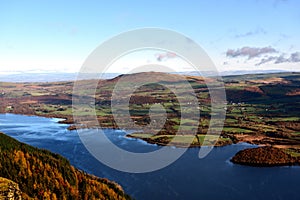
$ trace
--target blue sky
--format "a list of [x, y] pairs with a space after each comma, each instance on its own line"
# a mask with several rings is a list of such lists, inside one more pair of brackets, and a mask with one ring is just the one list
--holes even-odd
[[0, 72], [4, 73], [18, 71], [47, 71], [76, 72], [90, 53], [102, 42], [111, 37], [122, 32], [138, 28], [151, 27], [167, 28], [185, 34], [199, 44], [213, 60], [218, 69], [222, 71], [231, 70], [251, 70], [278, 69], [300, 71], [300, 0], [230, 0], [218, 1], [214, 0], [198, 1], [178, 1], [174, 0], [156, 1], [64, 1], [5, 1], [0, 0]]

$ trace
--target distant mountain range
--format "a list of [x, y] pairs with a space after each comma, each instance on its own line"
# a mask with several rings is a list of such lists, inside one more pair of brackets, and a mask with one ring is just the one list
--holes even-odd
[[[72, 81], [77, 79], [78, 73], [58, 73], [52, 72], [42, 73], [31, 73], [17, 72], [19, 73], [9, 74], [0, 74], [0, 81], [3, 82], [46, 82], [67, 81]], [[242, 70], [238, 71], [225, 71], [218, 73], [222, 76], [240, 75], [249, 74], [258, 74], [267, 73], [265, 74], [274, 73], [286, 72], [288, 71], [280, 70], [259, 70], [251, 71], [245, 70]], [[111, 79], [121, 74], [119, 73], [107, 73], [103, 74], [100, 78], [97, 74], [93, 74], [92, 73], [88, 74], [84, 74], [84, 79], [99, 79], [97, 78], [106, 79]], [[201, 75], [205, 77], [213, 76], [216, 74], [210, 71], [205, 71], [200, 74], [196, 71], [189, 71], [187, 72], [177, 72], [176, 74], [188, 75], [199, 76]]]

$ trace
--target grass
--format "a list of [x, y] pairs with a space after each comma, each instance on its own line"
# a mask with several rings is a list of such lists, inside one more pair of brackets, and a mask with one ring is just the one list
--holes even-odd
[[278, 122], [283, 121], [284, 122], [295, 121], [299, 121], [300, 119], [299, 117], [275, 117], [277, 118], [268, 119], [269, 122]]
[[181, 130], [184, 131], [191, 131], [195, 129], [196, 128], [198, 127], [187, 125], [180, 125], [182, 126], [178, 125], [174, 125], [176, 126], [173, 126], [175, 130], [178, 130], [180, 126], [181, 128]]
[[[137, 138], [144, 139], [158, 140], [161, 138], [167, 138], [167, 141], [170, 141], [172, 144], [173, 145], [179, 144], [185, 146], [189, 146], [190, 144], [195, 145], [199, 145], [199, 140], [200, 142], [200, 144], [206, 145], [213, 145], [216, 140], [223, 141], [230, 141], [230, 139], [228, 138], [223, 138], [216, 135], [208, 135], [198, 134], [197, 137], [194, 135], [154, 135], [147, 133], [134, 133], [130, 134], [130, 135]], [[205, 144], [204, 144], [204, 140], [206, 139]]]
[[37, 96], [50, 95], [50, 93], [36, 92], [30, 92], [31, 96]]
[[243, 128], [231, 127], [225, 127], [224, 126], [223, 131], [227, 132], [240, 133], [251, 133], [254, 131], [247, 129]]
[[171, 120], [179, 124], [180, 123], [184, 124], [187, 123], [191, 123], [196, 124], [197, 122], [197, 121], [189, 119], [182, 119], [182, 120], [179, 118], [175, 118], [171, 119]]
[[226, 121], [226, 123], [237, 123], [238, 121], [238, 120], [230, 118], [227, 118]]
[[284, 151], [294, 157], [300, 157], [300, 152], [293, 149], [287, 149]]

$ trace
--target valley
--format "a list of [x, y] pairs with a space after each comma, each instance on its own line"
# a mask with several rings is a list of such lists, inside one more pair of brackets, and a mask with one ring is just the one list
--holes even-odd
[[[225, 123], [220, 137], [215, 142], [216, 136], [207, 134], [210, 122], [211, 104], [210, 93], [205, 83], [217, 82], [222, 80], [217, 80], [212, 77], [187, 76], [152, 72], [122, 75], [106, 80], [100, 80], [94, 96], [85, 96], [86, 88], [92, 88], [94, 80], [79, 80], [83, 86], [82, 96], [95, 99], [95, 104], [83, 109], [72, 107], [72, 98], [73, 82], [69, 81], [62, 82], [42, 83], [31, 82], [21, 83], [0, 82], [0, 112], [50, 117], [65, 118], [61, 123], [70, 123], [70, 130], [81, 128], [96, 128], [133, 129], [136, 124], [141, 130], [128, 135], [128, 137], [141, 139], [153, 144], [183, 147], [200, 147], [203, 143], [205, 135], [207, 139], [206, 145], [223, 146], [241, 142], [284, 149], [289, 153], [297, 152], [300, 147], [300, 96], [299, 92], [300, 78], [300, 73], [282, 73], [227, 76], [223, 77], [226, 91], [227, 104], [223, 108], [226, 112]], [[115, 100], [119, 105], [118, 109], [124, 112], [129, 109], [130, 116], [132, 123], [128, 123], [127, 119], [120, 117], [117, 124], [112, 114], [111, 105], [112, 92], [115, 86], [122, 77], [126, 82], [124, 88], [129, 90], [133, 83], [144, 83], [145, 77], [153, 77], [154, 83], [149, 82], [136, 89], [130, 98], [129, 106], [123, 105], [124, 95], [118, 95]], [[197, 107], [200, 113], [200, 119], [181, 119], [181, 108], [191, 103], [189, 98], [178, 100], [172, 90], [174, 88], [181, 94], [186, 96], [183, 85], [184, 80], [188, 81], [195, 93], [198, 101]], [[161, 129], [157, 127], [155, 123], [151, 123], [149, 112], [152, 106], [160, 104], [166, 111], [167, 118]], [[79, 124], [73, 121], [73, 112], [82, 119]], [[97, 123], [90, 117], [94, 111], [97, 118]], [[176, 135], [180, 126], [182, 135]], [[186, 114], [193, 111], [185, 109]], [[185, 105], [180, 105], [179, 101]]]

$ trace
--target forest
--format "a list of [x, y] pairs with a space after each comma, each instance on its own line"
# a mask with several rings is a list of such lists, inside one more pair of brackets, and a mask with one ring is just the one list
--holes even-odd
[[120, 185], [106, 179], [96, 177], [88, 174], [71, 166], [68, 160], [61, 156], [50, 152], [46, 150], [39, 149], [17, 141], [2, 133], [0, 133], [0, 176], [18, 183], [21, 191], [23, 199], [41, 199], [54, 200], [58, 199], [69, 200], [76, 200], [109, 199], [113, 200], [118, 199], [120, 200], [131, 199], [123, 190]]

